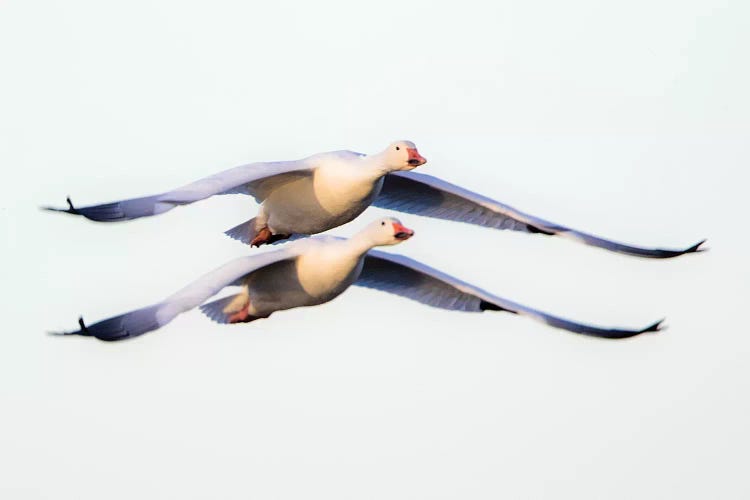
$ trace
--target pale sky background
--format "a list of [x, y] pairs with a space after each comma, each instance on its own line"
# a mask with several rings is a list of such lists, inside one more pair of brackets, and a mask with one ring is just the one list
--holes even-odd
[[[4, 327], [0, 335], [0, 497], [11, 499], [249, 499], [514, 499], [749, 498], [750, 336], [745, 317], [750, 295], [747, 207], [750, 155], [750, 3], [743, 1], [594, 1], [330, 2], [1, 0], [0, 5], [0, 217]], [[352, 289], [328, 305], [276, 314], [272, 319], [235, 327], [215, 325], [196, 310], [135, 341], [116, 343], [46, 336], [44, 331], [75, 328], [79, 313], [91, 322], [160, 300], [208, 270], [250, 251], [221, 232], [256, 214], [249, 197], [212, 199], [150, 219], [107, 225], [37, 210], [43, 204], [63, 205], [66, 194], [80, 205], [155, 193], [242, 163], [297, 158], [337, 148], [376, 153], [394, 139], [413, 139], [430, 162], [420, 169], [540, 216], [622, 241], [644, 245], [682, 247], [708, 236], [711, 252], [665, 261], [625, 257], [560, 239], [498, 231], [404, 215], [417, 237], [394, 249], [506, 297], [584, 322], [636, 327], [666, 316], [669, 330], [618, 343], [586, 338], [510, 315], [449, 313], [370, 290]], [[334, 234], [349, 235], [383, 212], [372, 209]]]

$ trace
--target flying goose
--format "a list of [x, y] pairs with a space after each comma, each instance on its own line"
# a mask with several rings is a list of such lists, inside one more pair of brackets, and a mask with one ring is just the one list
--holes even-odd
[[165, 193], [86, 207], [75, 207], [68, 197], [68, 209], [44, 208], [83, 216], [94, 221], [114, 222], [161, 214], [177, 206], [188, 204], [219, 194], [250, 194], [260, 205], [258, 216], [225, 232], [229, 236], [254, 246], [320, 233], [351, 221], [371, 205], [418, 215], [468, 223], [486, 227], [549, 235], [557, 235], [616, 252], [649, 258], [668, 258], [699, 251], [704, 240], [683, 250], [646, 248], [623, 244], [569, 228], [525, 213], [514, 208], [432, 176], [410, 172], [427, 161], [411, 141], [397, 141], [378, 154], [367, 155], [350, 151], [338, 151], [316, 154], [300, 160], [249, 164], [227, 170]]
[[[383, 218], [372, 223], [350, 239], [320, 236], [300, 240], [283, 246], [279, 249], [234, 260], [200, 278], [161, 302], [89, 325], [79, 319], [80, 330], [58, 334], [91, 336], [108, 341], [132, 338], [164, 326], [179, 314], [197, 307], [212, 320], [223, 324], [249, 322], [268, 317], [275, 312], [293, 308], [322, 304], [331, 300], [353, 285], [381, 290], [439, 308], [469, 312], [502, 311], [530, 317], [555, 327], [586, 335], [615, 339], [625, 338], [660, 329], [661, 321], [640, 329], [600, 328], [557, 317], [494, 295], [405, 256], [374, 250], [375, 246], [395, 245], [409, 238], [415, 233], [393, 218]], [[206, 302], [226, 287], [240, 287], [240, 291], [214, 301]]]

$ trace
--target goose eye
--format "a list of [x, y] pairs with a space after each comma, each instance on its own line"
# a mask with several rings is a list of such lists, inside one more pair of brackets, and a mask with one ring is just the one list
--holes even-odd
[[397, 147], [395, 148], [397, 151], [401, 149], [400, 148], [399, 146], [395, 146]]
[[385, 226], [385, 222], [383, 221], [381, 221], [381, 226]]

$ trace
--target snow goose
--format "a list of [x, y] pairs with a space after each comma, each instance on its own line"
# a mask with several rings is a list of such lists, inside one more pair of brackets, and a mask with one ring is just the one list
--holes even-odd
[[191, 203], [219, 194], [250, 194], [260, 205], [258, 216], [226, 233], [256, 246], [273, 243], [297, 235], [303, 236], [320, 233], [351, 221], [364, 211], [378, 194], [384, 176], [392, 172], [412, 169], [426, 162], [411, 141], [397, 141], [378, 154], [366, 155], [349, 151], [339, 151], [320, 153], [300, 160], [250, 164], [227, 170], [165, 193], [87, 207], [75, 207], [68, 198], [69, 209], [44, 208], [83, 216], [89, 219], [102, 222], [114, 222], [161, 214], [177, 206]]
[[[87, 326], [79, 319], [80, 330], [60, 334], [90, 336], [109, 341], [131, 338], [164, 326], [181, 313], [197, 307], [212, 320], [221, 323], [242, 323], [268, 317], [276, 311], [325, 303], [338, 296], [352, 285], [376, 289], [406, 297], [434, 307], [468, 312], [501, 311], [527, 316], [555, 327], [586, 335], [616, 339], [634, 336], [641, 333], [659, 330], [661, 321], [640, 329], [599, 328], [557, 317], [494, 295], [407, 257], [374, 250], [375, 246], [394, 245], [411, 237], [415, 233], [393, 218], [383, 218], [374, 222], [350, 239], [318, 236], [291, 243], [277, 250], [237, 259], [205, 275], [161, 302]], [[228, 286], [240, 286], [240, 292], [209, 302], [205, 302]]]
[[557, 235], [616, 252], [649, 258], [668, 258], [699, 251], [705, 240], [684, 249], [645, 248], [620, 243], [583, 232], [536, 217], [494, 200], [429, 175], [409, 171], [426, 162], [411, 141], [397, 141], [378, 154], [368, 155], [347, 151], [321, 153], [296, 161], [249, 164], [224, 171], [166, 193], [105, 204], [76, 208], [68, 198], [68, 209], [46, 208], [83, 216], [96, 221], [109, 222], [133, 219], [163, 213], [179, 205], [189, 204], [217, 194], [250, 194], [260, 205], [258, 216], [225, 232], [231, 237], [255, 246], [322, 232], [344, 224], [354, 219], [370, 205], [419, 215], [495, 228], [547, 235]]

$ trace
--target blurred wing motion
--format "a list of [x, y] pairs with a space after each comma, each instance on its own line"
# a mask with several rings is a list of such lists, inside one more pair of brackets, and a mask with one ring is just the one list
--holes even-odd
[[407, 257], [374, 250], [367, 253], [360, 278], [354, 284], [358, 286], [375, 289], [405, 297], [433, 307], [470, 312], [481, 312], [487, 310], [504, 311], [530, 317], [554, 327], [581, 334], [612, 339], [628, 338], [646, 332], [658, 331], [663, 320], [641, 329], [599, 328], [557, 317], [494, 295]]
[[556, 224], [527, 214], [491, 199], [431, 176], [412, 172], [399, 172], [386, 175], [381, 193], [373, 202], [373, 206], [441, 219], [464, 222], [481, 226], [499, 229], [505, 229], [550, 235], [557, 235], [616, 252], [643, 257], [656, 258], [668, 258], [699, 251], [704, 240], [684, 250], [652, 249], [632, 246], [605, 239]]
[[177, 206], [189, 204], [219, 194], [250, 194], [261, 202], [273, 188], [302, 177], [311, 176], [314, 169], [303, 160], [285, 162], [257, 163], [240, 166], [212, 175], [171, 191], [161, 194], [84, 207], [74, 207], [69, 197], [67, 209], [43, 207], [48, 210], [58, 211], [83, 216], [91, 220], [102, 222], [114, 222], [161, 214]]
[[[284, 261], [294, 259], [300, 253], [294, 248], [287, 247], [276, 251], [236, 259], [203, 276], [181, 290], [159, 303], [98, 322], [88, 326], [84, 324], [83, 319], [79, 319], [79, 330], [70, 332], [54, 332], [58, 335], [72, 335], [93, 336], [101, 340], [112, 341], [132, 338], [164, 326], [180, 314], [199, 306], [227, 286], [241, 286], [248, 275], [261, 268]], [[205, 313], [212, 318], [216, 303], [205, 304]], [[218, 299], [217, 303], [225, 303], [226, 299]]]

